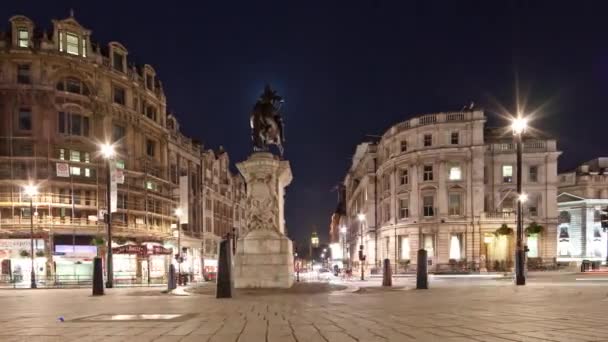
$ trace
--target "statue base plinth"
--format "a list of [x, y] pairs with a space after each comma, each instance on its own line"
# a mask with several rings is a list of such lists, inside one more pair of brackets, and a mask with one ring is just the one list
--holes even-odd
[[234, 288], [289, 288], [294, 284], [293, 273], [294, 269], [293, 264], [293, 248], [292, 241], [282, 234], [271, 230], [256, 230], [250, 232], [244, 237], [238, 239], [234, 267]]

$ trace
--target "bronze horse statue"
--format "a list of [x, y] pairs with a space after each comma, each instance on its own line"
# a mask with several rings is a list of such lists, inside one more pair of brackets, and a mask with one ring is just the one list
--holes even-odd
[[250, 125], [252, 129], [252, 138], [254, 147], [254, 151], [268, 151], [270, 143], [276, 145], [282, 157], [283, 154], [284, 128], [282, 118], [279, 112], [282, 104], [284, 102], [281, 96], [277, 95], [277, 92], [271, 89], [269, 85], [266, 85], [263, 93], [259, 98], [253, 108], [250, 118]]

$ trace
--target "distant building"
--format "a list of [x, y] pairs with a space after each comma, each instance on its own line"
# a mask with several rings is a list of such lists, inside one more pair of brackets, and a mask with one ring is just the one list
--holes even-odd
[[[377, 142], [363, 143], [357, 146], [350, 169], [344, 179], [346, 191], [346, 211], [351, 262], [358, 264], [358, 247], [362, 244], [368, 270], [379, 266], [382, 259], [388, 258], [399, 273], [412, 268], [416, 262], [416, 251], [421, 248], [428, 250], [430, 270], [467, 269], [496, 269], [509, 268], [513, 265], [516, 221], [516, 154], [511, 129], [498, 130], [485, 128], [486, 118], [481, 110], [422, 115], [391, 126]], [[524, 138], [523, 173], [523, 189], [530, 196], [524, 207], [524, 228], [535, 222], [544, 227], [542, 233], [530, 235], [527, 240], [530, 250], [527, 256], [537, 262], [553, 262], [556, 255], [557, 198], [557, 160], [560, 153], [554, 139], [526, 134]], [[514, 232], [509, 235], [499, 235], [496, 230], [506, 224], [505, 232]], [[357, 218], [361, 213], [363, 220]]]
[[605, 210], [608, 205], [608, 158], [604, 157], [592, 160], [581, 165], [571, 172], [567, 172], [559, 174], [559, 193], [558, 198], [559, 216], [557, 236], [557, 260], [563, 262], [570, 261], [580, 263], [583, 259], [602, 261], [606, 260], [608, 245], [606, 232], [601, 228], [600, 215], [600, 210]]

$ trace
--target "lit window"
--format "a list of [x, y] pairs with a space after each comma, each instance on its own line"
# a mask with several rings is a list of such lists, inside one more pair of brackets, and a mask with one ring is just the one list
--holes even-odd
[[29, 33], [27, 29], [25, 28], [19, 28], [18, 31], [18, 46], [21, 47], [25, 48], [29, 47]]
[[146, 184], [146, 189], [153, 190], [154, 192], [157, 188], [156, 183], [155, 183], [151, 181], [147, 181]]
[[424, 196], [423, 199], [423, 215], [426, 217], [430, 217], [434, 216], [434, 200], [433, 196]]
[[462, 179], [462, 175], [461, 168], [459, 165], [452, 165], [450, 166], [449, 167], [449, 180], [454, 181], [458, 181]]
[[399, 241], [400, 245], [400, 259], [403, 260], [409, 260], [410, 258], [410, 253], [409, 238], [406, 236], [401, 236]]
[[451, 236], [450, 240], [449, 259], [460, 260], [462, 256], [461, 249], [462, 249], [460, 236], [456, 234], [455, 234]]
[[457, 132], [452, 132], [450, 141], [452, 145], [458, 145], [459, 143], [459, 133]]
[[125, 164], [124, 160], [117, 160], [116, 163], [116, 167], [120, 169], [125, 169]]
[[90, 163], [90, 153], [88, 152], [84, 152], [84, 162], [86, 163]]
[[79, 162], [81, 161], [80, 156], [80, 152], [78, 151], [71, 150], [70, 153], [70, 161]]
[[434, 236], [431, 234], [424, 234], [423, 237], [423, 249], [427, 250], [427, 255], [431, 258], [434, 254]]
[[18, 116], [19, 129], [24, 131], [28, 131], [32, 130], [32, 115], [30, 109], [23, 109], [23, 108], [19, 110], [19, 118]]
[[89, 171], [92, 171], [88, 168], [86, 168], [84, 169], [85, 173], [85, 177], [91, 177], [91, 172]]
[[67, 150], [63, 149], [59, 149], [59, 159], [61, 160], [65, 160], [66, 156], [65, 158], [65, 151]]
[[82, 38], [82, 55], [83, 57], [87, 57], [87, 51], [86, 38]]
[[461, 215], [461, 194], [459, 193], [450, 193], [449, 196], [449, 215]]
[[432, 135], [430, 134], [425, 134], [424, 137], [424, 141], [423, 139], [424, 145], [425, 147], [429, 147], [432, 146]]
[[513, 181], [513, 166], [511, 165], [503, 165], [502, 168], [502, 172], [503, 182], [506, 183], [512, 183]]
[[532, 234], [527, 237], [527, 242], [526, 244], [528, 248], [528, 251], [527, 256], [530, 258], [535, 258], [539, 256], [538, 253], [538, 234]]
[[61, 31], [57, 31], [59, 32], [59, 51], [62, 52], [64, 51], [64, 43], [65, 33]]
[[538, 180], [538, 167], [536, 166], [530, 166], [529, 169], [529, 181], [532, 182], [537, 182]]
[[80, 168], [81, 167], [70, 167], [70, 171], [72, 175], [80, 176], [81, 175]]
[[79, 37], [76, 35], [71, 33], [67, 33], [66, 35], [66, 39], [67, 45], [66, 43], [67, 49], [67, 53], [74, 55], [79, 55]]
[[433, 166], [431, 165], [425, 165], [423, 168], [423, 181], [432, 181], [433, 179]]

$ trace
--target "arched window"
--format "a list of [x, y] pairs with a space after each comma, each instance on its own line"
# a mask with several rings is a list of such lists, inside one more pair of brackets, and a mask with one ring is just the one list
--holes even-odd
[[58, 90], [88, 96], [90, 93], [88, 88], [83, 82], [76, 78], [69, 77], [61, 80], [57, 83], [56, 88]]

